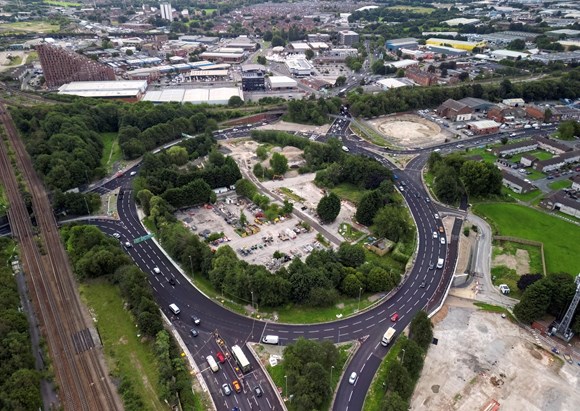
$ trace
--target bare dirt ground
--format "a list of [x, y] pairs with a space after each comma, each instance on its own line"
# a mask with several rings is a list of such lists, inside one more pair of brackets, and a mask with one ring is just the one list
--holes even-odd
[[326, 134], [326, 133], [330, 127], [330, 124], [326, 124], [321, 126], [310, 125], [306, 125], [294, 123], [290, 123], [283, 121], [278, 122], [274, 123], [263, 126], [256, 128], [259, 130], [266, 130], [287, 131], [291, 131], [307, 133], [311, 133]]
[[382, 135], [393, 144], [402, 147], [420, 147], [427, 146], [444, 142], [446, 138], [450, 137], [450, 134], [441, 128], [438, 124], [413, 114], [385, 116], [367, 121], [376, 131]]
[[[26, 60], [28, 53], [23, 51], [5, 51], [0, 53], [0, 72], [8, 70], [8, 69], [17, 67], [23, 64]], [[7, 57], [10, 55], [13, 57], [20, 57], [20, 63], [11, 65], [11, 60]]]
[[575, 410], [580, 402], [580, 377], [580, 367], [575, 364], [564, 363], [549, 352], [535, 345], [533, 336], [498, 314], [480, 311], [465, 300], [450, 297], [444, 309], [436, 315], [434, 334], [438, 341], [438, 345], [432, 345], [425, 360], [425, 365], [411, 402], [411, 410], [447, 411], [452, 410], [471, 411], [480, 409], [494, 400], [500, 404], [502, 410], [542, 411]]
[[[515, 255], [507, 254], [503, 254], [495, 255], [492, 260], [492, 267], [501, 266], [506, 266], [511, 269], [514, 269], [518, 275], [523, 275], [530, 272], [529, 255], [528, 250], [517, 249]], [[500, 247], [494, 247], [495, 250], [497, 248], [501, 250], [503, 249]]]

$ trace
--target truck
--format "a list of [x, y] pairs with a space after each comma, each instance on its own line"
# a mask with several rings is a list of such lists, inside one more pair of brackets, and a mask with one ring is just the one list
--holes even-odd
[[389, 345], [389, 344], [392, 340], [394, 336], [396, 331], [395, 328], [391, 327], [389, 327], [385, 333], [381, 341], [381, 345], [385, 346], [385, 347]]

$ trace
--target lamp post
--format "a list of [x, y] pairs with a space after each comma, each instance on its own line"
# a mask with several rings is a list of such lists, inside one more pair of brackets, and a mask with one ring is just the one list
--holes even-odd
[[252, 309], [254, 309], [254, 294], [252, 289], [251, 293], [252, 303]]
[[287, 379], [287, 375], [284, 375], [285, 381], [285, 391], [286, 397], [289, 397], [288, 392], [288, 386]]
[[359, 287], [359, 295], [357, 309], [357, 313], [360, 309], [360, 302], [362, 290], [362, 287]]
[[330, 389], [332, 392], [332, 379], [333, 371], [335, 367], [333, 366], [331, 366], [330, 375]]
[[405, 349], [401, 349], [402, 353], [401, 364], [402, 364], [404, 363]]
[[189, 255], [190, 265], [191, 269], [192, 281], [194, 281], [194, 273], [192, 259], [192, 257], [193, 256]]

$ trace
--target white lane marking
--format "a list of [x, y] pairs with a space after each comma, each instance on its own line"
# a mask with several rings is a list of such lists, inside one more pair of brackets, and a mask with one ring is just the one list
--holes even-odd
[[356, 321], [358, 322], [354, 322], [353, 325], [357, 325], [361, 323], [361, 321]]

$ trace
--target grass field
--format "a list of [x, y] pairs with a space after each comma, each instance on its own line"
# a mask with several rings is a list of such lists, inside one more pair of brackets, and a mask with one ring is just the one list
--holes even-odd
[[389, 9], [403, 11], [416, 12], [414, 13], [430, 14], [436, 10], [433, 8], [424, 7], [406, 6], [393, 6], [387, 8]]
[[530, 152], [524, 153], [523, 153], [516, 155], [511, 158], [511, 160], [515, 162], [519, 162], [522, 156], [527, 155], [531, 155], [538, 158], [540, 160], [547, 160], [553, 158], [552, 154], [542, 150], [538, 150]]
[[301, 197], [295, 193], [290, 189], [286, 187], [280, 187], [279, 189], [281, 193], [289, 199], [296, 202], [305, 202], [305, 199]]
[[349, 224], [345, 223], [341, 223], [339, 230], [339, 232], [346, 240], [351, 242], [359, 240], [363, 234], [362, 232], [356, 229]]
[[573, 182], [567, 179], [563, 179], [565, 180], [561, 180], [547, 184], [550, 189], [555, 191], [571, 187]]
[[129, 312], [124, 307], [124, 303], [116, 287], [102, 280], [98, 280], [87, 284], [80, 285], [80, 292], [83, 299], [87, 302], [92, 314], [97, 320], [97, 328], [103, 342], [106, 359], [111, 374], [118, 377], [123, 376], [132, 382], [136, 395], [143, 400], [146, 410], [167, 410], [167, 408], [158, 398], [158, 386], [159, 376], [155, 356], [150, 344], [142, 342], [137, 333], [134, 320]]
[[366, 192], [366, 190], [360, 188], [352, 184], [348, 183], [341, 183], [330, 190], [342, 199], [350, 201], [356, 204], [358, 204], [363, 196]]
[[49, 0], [43, 0], [44, 3], [56, 6], [65, 7], [79, 7], [83, 4], [80, 3], [63, 1]]
[[468, 157], [478, 155], [482, 157], [484, 161], [488, 162], [493, 163], [495, 162], [497, 158], [494, 154], [490, 152], [485, 148], [472, 148], [474, 149], [469, 149], [463, 156]]
[[474, 212], [486, 218], [492, 227], [495, 234], [510, 236], [543, 242], [547, 268], [548, 273], [559, 272], [566, 272], [574, 275], [580, 272], [580, 260], [578, 256], [578, 244], [580, 244], [580, 227], [556, 217], [528, 207], [514, 204], [478, 204], [474, 206]]
[[374, 377], [365, 399], [363, 407], [363, 411], [374, 411], [382, 409], [381, 404], [385, 394], [385, 390], [382, 384], [385, 380], [391, 366], [397, 359], [406, 338], [404, 335], [400, 335], [395, 342], [381, 363]]
[[111, 132], [109, 133], [101, 133], [102, 142], [104, 146], [103, 152], [103, 156], [101, 160], [101, 165], [108, 170], [110, 170], [113, 164], [118, 161], [122, 159], [122, 153], [120, 147], [118, 143], [117, 133]]
[[518, 193], [515, 192], [508, 188], [504, 186], [502, 186], [502, 194], [524, 202], [529, 202], [537, 198], [538, 197], [542, 197], [543, 193], [539, 190], [534, 190], [530, 192], [522, 194]]
[[17, 66], [21, 64], [22, 62], [22, 57], [20, 56], [14, 56], [13, 58], [9, 60], [9, 66]]
[[512, 322], [517, 323], [516, 319], [515, 318], [511, 312], [504, 307], [497, 306], [481, 302], [474, 302], [473, 304], [478, 307], [483, 311], [505, 314]]
[[3, 24], [0, 31], [7, 32], [16, 32], [39, 33], [46, 33], [59, 32], [60, 26], [55, 24], [51, 24], [47, 22], [39, 21], [33, 21], [31, 22], [15, 22], [11, 23]]
[[6, 212], [8, 206], [8, 202], [3, 185], [0, 184], [0, 215], [4, 215]]
[[24, 64], [30, 64], [34, 61], [39, 59], [38, 57], [38, 53], [35, 51], [33, 51], [29, 53], [26, 58], [26, 63]]

